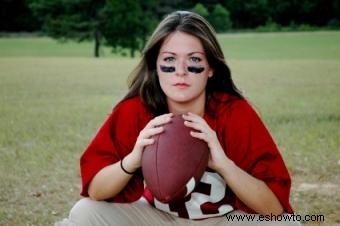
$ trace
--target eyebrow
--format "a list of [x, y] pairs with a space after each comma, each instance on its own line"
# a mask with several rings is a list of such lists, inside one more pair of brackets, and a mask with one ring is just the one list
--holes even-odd
[[[199, 54], [206, 55], [204, 54], [206, 53], [197, 51], [195, 52], [191, 52], [188, 54], [186, 55], [190, 56], [198, 53]], [[162, 51], [161, 54], [165, 54], [178, 55], [176, 53], [168, 51]]]

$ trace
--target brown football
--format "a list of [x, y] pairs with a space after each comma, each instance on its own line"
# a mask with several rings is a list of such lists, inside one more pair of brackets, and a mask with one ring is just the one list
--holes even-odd
[[173, 117], [172, 121], [164, 126], [164, 132], [158, 135], [154, 136], [155, 142], [151, 145], [145, 147], [142, 157], [142, 170], [147, 187], [158, 201], [166, 203], [180, 199], [192, 192], [196, 185], [200, 180], [207, 166], [209, 157], [209, 149], [206, 142], [193, 137], [190, 134], [191, 128], [184, 126], [184, 120], [181, 115]]

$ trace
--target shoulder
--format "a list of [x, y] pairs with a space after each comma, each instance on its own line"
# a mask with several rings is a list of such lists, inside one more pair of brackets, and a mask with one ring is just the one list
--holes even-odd
[[130, 118], [135, 117], [139, 118], [140, 117], [145, 118], [143, 117], [150, 118], [151, 114], [147, 109], [139, 96], [135, 96], [127, 99], [124, 99], [121, 101], [113, 108], [112, 113], [113, 115], [117, 115]]
[[135, 96], [130, 98], [121, 100], [114, 108], [113, 111], [120, 111], [143, 110], [141, 111], [145, 110], [145, 108], [140, 97], [139, 96]]
[[143, 129], [148, 122], [151, 118], [151, 114], [147, 111], [142, 102], [139, 96], [138, 96], [123, 100], [116, 105], [113, 110], [111, 114], [111, 135], [113, 140], [116, 140], [116, 143], [120, 143], [126, 145], [126, 146], [134, 144], [135, 140], [139, 133], [141, 129]]
[[257, 115], [257, 113], [253, 107], [249, 102], [249, 101], [244, 98], [236, 97], [229, 95], [231, 94], [223, 93], [218, 93], [214, 95], [214, 96], [212, 105], [214, 105], [213, 110], [214, 111], [217, 118], [242, 117], [240, 118], [255, 116], [253, 115]]
[[145, 127], [144, 126], [152, 117], [152, 115], [147, 109], [143, 103], [140, 97], [141, 96], [135, 96], [121, 101], [113, 108], [112, 115], [114, 119], [115, 117], [115, 121], [120, 121], [115, 123], [120, 124], [131, 124], [133, 123], [139, 126]]

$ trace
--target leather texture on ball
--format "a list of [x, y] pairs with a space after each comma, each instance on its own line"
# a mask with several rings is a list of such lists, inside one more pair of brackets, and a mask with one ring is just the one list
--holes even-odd
[[146, 185], [156, 199], [163, 203], [168, 203], [183, 198], [187, 195], [192, 192], [196, 185], [200, 180], [207, 166], [209, 157], [209, 149], [205, 141], [192, 137], [189, 132], [194, 129], [184, 126], [184, 120], [181, 115], [178, 115], [173, 117], [171, 122], [163, 126], [165, 131], [153, 137], [156, 141], [152, 144], [145, 147], [142, 157], [142, 169]]

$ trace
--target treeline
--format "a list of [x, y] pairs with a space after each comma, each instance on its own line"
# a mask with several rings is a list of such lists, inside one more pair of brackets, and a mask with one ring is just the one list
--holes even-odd
[[[156, 5], [153, 12], [159, 20], [167, 13], [178, 9], [191, 10], [199, 3], [204, 7], [203, 12], [206, 10], [209, 14], [215, 11], [220, 11], [224, 14], [224, 9], [229, 13], [230, 24], [233, 29], [255, 28], [273, 22], [283, 26], [306, 24], [314, 26], [326, 26], [339, 25], [340, 21], [340, 0], [203, 0], [199, 1], [187, 0], [159, 0], [145, 1], [139, 0], [140, 4], [151, 4]], [[0, 3], [0, 31], [14, 32], [27, 31], [37, 31], [41, 30], [43, 22], [33, 14], [30, 4], [43, 1], [37, 0], [2, 0]], [[106, 1], [86, 0], [70, 0], [68, 1], [58, 1], [62, 4], [68, 4], [71, 2], [81, 4], [96, 4]], [[217, 4], [223, 8], [216, 9]], [[51, 4], [56, 1], [51, 0]]]
[[187, 10], [194, 11], [205, 17], [215, 28], [217, 32], [224, 32], [230, 30], [262, 28], [262, 30], [267, 28], [277, 30], [281, 27], [294, 27], [303, 26], [340, 28], [340, 0], [203, 0], [197, 1], [187, 0], [88, 0], [1, 0], [0, 5], [0, 32], [39, 32], [58, 39], [71, 39], [79, 41], [94, 40], [95, 44], [94, 50], [95, 56], [99, 56], [100, 45], [107, 45], [118, 51], [123, 48], [130, 49], [130, 55], [133, 56], [135, 51], [141, 49], [150, 33], [161, 19], [167, 14], [175, 10]]

